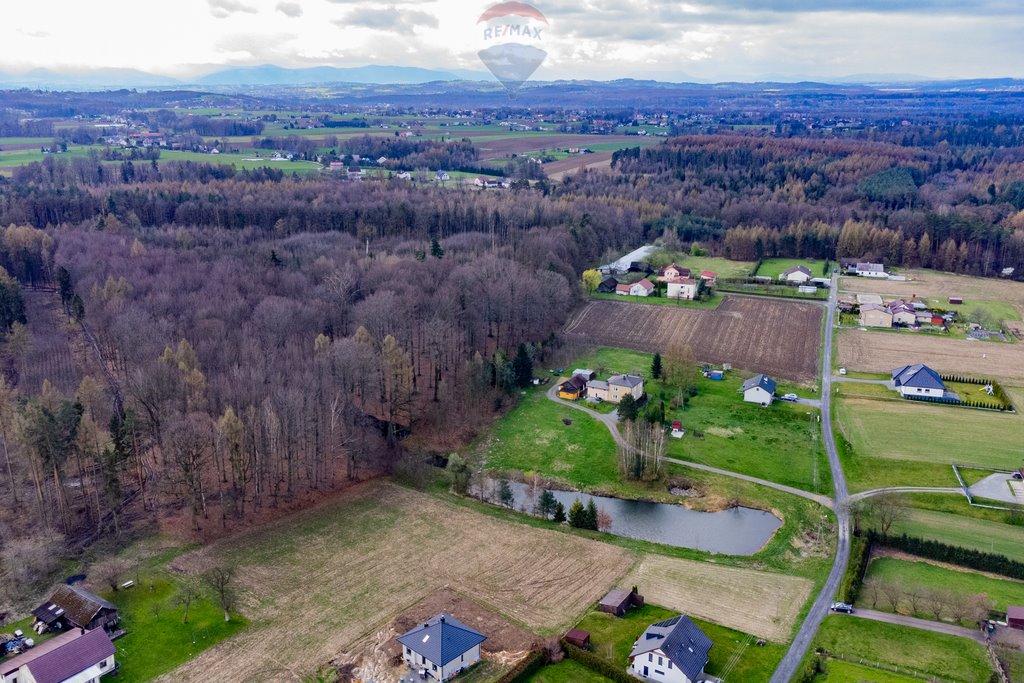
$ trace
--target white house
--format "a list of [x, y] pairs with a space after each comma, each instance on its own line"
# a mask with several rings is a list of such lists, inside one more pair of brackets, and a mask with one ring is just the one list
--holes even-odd
[[763, 407], [766, 407], [772, 404], [776, 388], [776, 382], [763, 374], [759, 374], [745, 381], [742, 387], [745, 402], [757, 403]]
[[900, 367], [892, 371], [892, 378], [893, 386], [902, 397], [911, 396], [945, 398], [947, 391], [946, 386], [938, 373], [927, 366], [919, 364]]
[[486, 640], [485, 636], [467, 626], [449, 614], [441, 613], [405, 633], [397, 639], [403, 648], [403, 658], [410, 667], [419, 671], [430, 680], [445, 681], [479, 661], [480, 657], [480, 644]]
[[448, 181], [451, 179], [450, 175], [444, 171], [437, 171], [435, 176], [436, 180], [443, 182]]
[[655, 289], [654, 284], [645, 278], [636, 283], [630, 284], [619, 284], [616, 288], [616, 294], [623, 295], [647, 297], [651, 295]]
[[704, 632], [686, 616], [678, 616], [650, 625], [635, 643], [629, 657], [628, 673], [647, 681], [670, 683], [695, 683], [705, 679], [704, 669], [709, 660], [709, 652], [713, 644]]
[[811, 280], [812, 274], [809, 269], [801, 265], [802, 266], [795, 266], [784, 271], [779, 275], [779, 279], [790, 283], [801, 284], [805, 284]]
[[866, 262], [862, 263], [857, 263], [855, 267], [856, 274], [862, 277], [877, 278], [889, 278], [888, 274], [885, 272], [883, 264], [877, 263], [871, 263]]
[[697, 281], [691, 278], [678, 278], [668, 281], [666, 297], [672, 299], [691, 300], [696, 299]]
[[104, 629], [100, 628], [89, 631], [76, 628], [64, 632], [12, 658], [0, 661], [0, 683], [97, 683], [105, 675], [115, 670], [115, 648]]

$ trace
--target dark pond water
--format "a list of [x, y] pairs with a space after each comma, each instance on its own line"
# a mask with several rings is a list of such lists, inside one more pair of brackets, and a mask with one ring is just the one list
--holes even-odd
[[[592, 497], [596, 505], [612, 517], [611, 534], [674, 546], [732, 555], [752, 555], [762, 548], [782, 525], [782, 521], [771, 513], [742, 507], [711, 513], [690, 510], [678, 505], [629, 500], [572, 492], [551, 490], [555, 497], [568, 510], [577, 497], [585, 506]], [[531, 495], [530, 487], [520, 482], [510, 482], [514, 497], [514, 509], [533, 513], [536, 503], [536, 495]], [[498, 480], [487, 480], [484, 485], [490, 502], [498, 504]]]

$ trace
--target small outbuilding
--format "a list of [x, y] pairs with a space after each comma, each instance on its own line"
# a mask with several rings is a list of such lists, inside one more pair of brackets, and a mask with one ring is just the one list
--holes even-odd
[[957, 296], [951, 296], [947, 298], [950, 305], [963, 305], [964, 301], [963, 297]]
[[581, 629], [574, 628], [565, 633], [565, 638], [568, 643], [576, 647], [589, 650], [591, 645], [589, 632]]
[[1009, 627], [1017, 629], [1024, 630], [1024, 607], [1016, 606], [1009, 606], [1007, 609], [1007, 623]]
[[577, 375], [559, 385], [558, 394], [560, 398], [571, 400], [577, 400], [585, 396], [586, 392], [587, 381], [583, 378]]
[[609, 276], [602, 280], [597, 289], [597, 293], [608, 294], [614, 294], [619, 284], [618, 280], [616, 278]]
[[611, 590], [603, 597], [599, 603], [599, 611], [612, 614], [618, 617], [623, 617], [630, 607], [642, 607], [644, 604], [644, 597], [638, 594], [635, 586], [631, 591], [627, 591], [616, 588]]
[[76, 628], [91, 630], [100, 628], [109, 631], [114, 631], [119, 622], [118, 607], [80, 586], [62, 585], [46, 601], [32, 612], [34, 617], [33, 630], [40, 634], [53, 630]]

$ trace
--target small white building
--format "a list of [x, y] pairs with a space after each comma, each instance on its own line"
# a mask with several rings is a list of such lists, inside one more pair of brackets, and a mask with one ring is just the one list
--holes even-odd
[[812, 274], [810, 270], [802, 265], [795, 266], [784, 271], [780, 274], [779, 279], [788, 283], [801, 284], [806, 284], [811, 280]]
[[678, 278], [668, 281], [666, 298], [682, 300], [693, 300], [696, 298], [697, 280], [690, 278]]
[[654, 285], [646, 278], [632, 284], [619, 284], [616, 288], [616, 294], [622, 295], [646, 297], [651, 295], [655, 289]]
[[635, 643], [629, 657], [628, 673], [643, 680], [661, 683], [695, 683], [707, 679], [703, 671], [709, 660], [709, 651], [714, 644], [701, 629], [686, 616], [678, 616], [650, 625]]
[[745, 402], [755, 403], [765, 407], [770, 406], [773, 402], [776, 389], [776, 382], [763, 374], [759, 374], [745, 381], [742, 387], [742, 391]]
[[883, 264], [864, 262], [862, 263], [857, 263], [855, 267], [855, 271], [858, 276], [864, 277], [884, 279], [888, 278], [890, 276], [885, 272]]
[[0, 683], [97, 683], [104, 676], [114, 671], [116, 650], [109, 637], [102, 627], [90, 631], [74, 628], [64, 632], [14, 657], [0, 661]]
[[893, 386], [901, 396], [941, 398], [945, 398], [947, 391], [946, 386], [938, 373], [924, 364], [916, 364], [901, 367], [892, 371], [892, 378]]
[[429, 680], [445, 681], [476, 663], [480, 660], [480, 644], [486, 640], [485, 636], [467, 626], [449, 614], [441, 613], [398, 637], [399, 642], [403, 648], [403, 657], [409, 667], [419, 672]]

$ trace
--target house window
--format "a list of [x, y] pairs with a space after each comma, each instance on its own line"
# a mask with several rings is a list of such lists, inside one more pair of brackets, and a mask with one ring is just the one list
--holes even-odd
[[437, 671], [437, 666], [436, 664], [432, 664], [432, 669], [433, 671]]
[[406, 655], [411, 655], [412, 653], [410, 648], [406, 647]]
[[673, 664], [671, 660], [670, 661], [669, 659], [667, 668], [670, 670], [672, 670], [673, 666]]
[[653, 655], [649, 653], [648, 656], [648, 660], [649, 662], [653, 662]]
[[104, 660], [99, 663], [99, 666], [101, 669], [106, 668], [107, 664], [107, 660]]
[[658, 658], [658, 662], [659, 666], [662, 666], [663, 664], [663, 660], [662, 656], [659, 656]]

